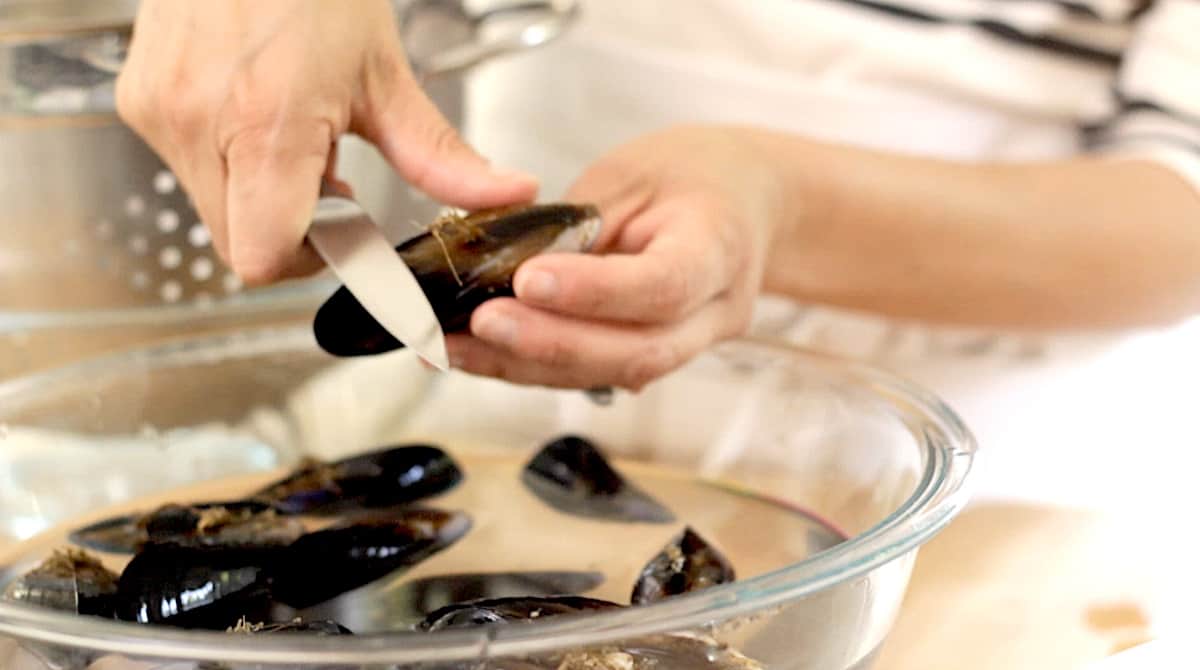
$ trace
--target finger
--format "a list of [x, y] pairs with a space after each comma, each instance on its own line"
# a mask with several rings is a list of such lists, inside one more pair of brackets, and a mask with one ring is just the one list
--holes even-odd
[[199, 153], [185, 163], [189, 167], [183, 172], [175, 171], [178, 175], [183, 187], [187, 191], [198, 216], [208, 230], [211, 243], [218, 256], [227, 266], [231, 266], [227, 231], [226, 198], [227, 173], [224, 162], [213, 146], [211, 150]]
[[323, 266], [313, 249], [304, 242], [319, 193], [321, 179], [326, 170], [332, 131], [327, 125], [316, 123], [280, 123], [265, 131], [243, 132], [233, 137], [226, 151], [228, 178], [226, 190], [229, 258], [236, 274], [248, 285], [261, 284], [284, 278], [309, 274]]
[[446, 343], [452, 368], [474, 375], [503, 380], [518, 384], [568, 389], [585, 389], [593, 387], [585, 378], [581, 378], [575, 373], [562, 370], [548, 369], [543, 365], [516, 357], [506, 350], [469, 335], [447, 335]]
[[[567, 191], [564, 200], [594, 204], [601, 211], [604, 224], [593, 246], [595, 252], [605, 252], [617, 249], [620, 236], [626, 222], [635, 220], [652, 205], [658, 190], [657, 174], [640, 174], [640, 166], [610, 159], [601, 161], [588, 169]], [[642, 245], [629, 250], [640, 250], [646, 245]]]
[[455, 339], [452, 353], [460, 368], [468, 371], [521, 383], [589, 388], [599, 385], [608, 385], [637, 390], [652, 380], [672, 371], [728, 332], [727, 306], [721, 301], [715, 301], [703, 307], [688, 319], [666, 326], [641, 327], [584, 321], [543, 312], [511, 299], [497, 299], [481, 305], [472, 316], [471, 332], [483, 347]]
[[365, 122], [363, 135], [378, 147], [390, 164], [410, 183], [440, 202], [469, 210], [532, 201], [537, 195], [538, 181], [531, 175], [495, 167], [468, 145], [421, 88], [406, 66], [397, 65], [386, 94], [386, 103], [380, 106], [376, 115]]
[[641, 253], [597, 255], [583, 254], [548, 254], [532, 258], [521, 265], [514, 275], [514, 293], [522, 302], [558, 313], [590, 319], [648, 324], [673, 322], [687, 316], [727, 287], [730, 281], [720, 246], [698, 237], [690, 239], [679, 232], [660, 233]]

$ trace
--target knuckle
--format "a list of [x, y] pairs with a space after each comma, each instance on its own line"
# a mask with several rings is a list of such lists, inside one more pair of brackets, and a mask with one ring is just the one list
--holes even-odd
[[185, 138], [192, 137], [205, 126], [205, 111], [203, 105], [185, 97], [176, 97], [164, 101], [160, 107], [163, 125], [172, 135]]
[[632, 390], [639, 390], [651, 382], [675, 369], [681, 361], [678, 349], [668, 344], [655, 344], [647, 347], [637, 354], [627, 366], [624, 373], [621, 385]]
[[154, 77], [147, 89], [142, 91], [141, 96], [145, 105], [149, 107], [148, 112], [158, 116], [157, 122], [163, 125], [172, 134], [187, 136], [202, 128], [206, 118], [212, 114], [215, 103], [209, 96], [195, 73], [190, 70], [185, 63], [180, 62], [165, 66]]
[[241, 125], [237, 130], [231, 133], [223, 143], [223, 153], [230, 162], [241, 162], [251, 160], [261, 159], [268, 154], [270, 146], [269, 129], [264, 125], [250, 123]]
[[685, 315], [693, 294], [692, 285], [688, 278], [688, 274], [677, 268], [664, 265], [659, 271], [650, 293], [649, 300], [649, 306], [654, 317], [670, 320], [675, 320]]
[[526, 353], [528, 358], [543, 366], [555, 370], [565, 370], [574, 367], [578, 362], [578, 356], [566, 343], [556, 340], [545, 342], [539, 343], [535, 346], [530, 347]]
[[438, 122], [432, 131], [430, 139], [430, 146], [435, 155], [440, 156], [448, 155], [454, 152], [459, 148], [460, 140], [457, 130], [448, 124]]
[[613, 294], [618, 293], [607, 285], [595, 282], [593, 278], [586, 278], [581, 282], [569, 276], [564, 276], [561, 280], [561, 292], [554, 302], [559, 308], [585, 315], [594, 315], [606, 312], [610, 305], [619, 304], [614, 298]]
[[461, 141], [456, 129], [441, 119], [437, 119], [422, 133], [417, 135], [424, 146], [418, 149], [414, 147], [424, 159], [414, 162], [411, 180], [418, 188], [428, 188], [438, 168], [445, 160], [459, 152], [461, 148]]

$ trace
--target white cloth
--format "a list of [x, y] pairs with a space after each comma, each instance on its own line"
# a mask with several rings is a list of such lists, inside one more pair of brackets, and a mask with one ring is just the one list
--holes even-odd
[[[470, 140], [497, 163], [531, 170], [543, 179], [543, 198], [558, 197], [593, 159], [641, 134], [680, 122], [741, 122], [876, 148], [966, 160], [1011, 160], [1061, 157], [1087, 151], [1150, 157], [1200, 186], [1200, 142], [1189, 146], [1200, 115], [1200, 3], [1166, 0], [1133, 19], [1130, 2], [1091, 0], [1092, 19], [1051, 0], [894, 0], [906, 8], [942, 16], [942, 23], [902, 19], [837, 0], [584, 0], [583, 19], [566, 38], [535, 53], [487, 65], [469, 80], [467, 130]], [[1196, 465], [1200, 428], [1190, 417], [1200, 375], [1200, 324], [1120, 337], [1029, 338], [1003, 334], [936, 329], [834, 310], [764, 301], [755, 327], [791, 341], [877, 362], [933, 389], [963, 415], [983, 446], [979, 493], [1093, 506], [1175, 495]], [[1025, 34], [1064, 40], [1123, 56], [1122, 62], [1060, 55], [989, 34], [961, 21], [982, 18], [1014, 26]]]

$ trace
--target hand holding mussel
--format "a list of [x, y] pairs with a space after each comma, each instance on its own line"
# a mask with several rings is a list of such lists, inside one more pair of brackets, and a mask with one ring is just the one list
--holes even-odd
[[[552, 203], [497, 208], [466, 214], [447, 214], [437, 219], [426, 231], [396, 247], [397, 254], [413, 273], [432, 306], [443, 331], [449, 333], [465, 330], [474, 309], [489, 299], [513, 295], [512, 278], [521, 263], [538, 254], [553, 252], [583, 252], [589, 250], [599, 233], [601, 221], [598, 209], [591, 205]], [[317, 312], [313, 326], [317, 341], [324, 350], [336, 356], [358, 356], [385, 353], [405, 346], [380, 325], [346, 288], [342, 286]]]

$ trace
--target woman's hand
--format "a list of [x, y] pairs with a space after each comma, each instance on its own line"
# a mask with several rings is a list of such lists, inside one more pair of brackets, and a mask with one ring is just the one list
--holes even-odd
[[598, 204], [606, 223], [593, 254], [558, 254], [539, 256], [524, 263], [515, 274], [515, 298], [491, 300], [474, 311], [470, 335], [454, 335], [447, 339], [453, 365], [470, 372], [521, 383], [578, 388], [607, 385], [636, 389], [679, 366], [710, 345], [745, 331], [764, 273], [764, 263], [783, 199], [779, 183], [760, 150], [741, 130], [718, 128], [682, 128], [642, 138], [601, 159], [572, 187], [567, 199]]
[[117, 83], [118, 110], [124, 120], [141, 134], [180, 179], [209, 229], [217, 252], [248, 283], [260, 283], [316, 270], [321, 262], [304, 241], [323, 175], [333, 177], [335, 141], [346, 131], [354, 132], [374, 143], [402, 177], [441, 202], [470, 209], [531, 200], [538, 186], [531, 177], [493, 169], [461, 140], [418, 85], [400, 43], [392, 3], [387, 0], [280, 0], [179, 2], [175, 0], [146, 0], [141, 3], [130, 52]]

